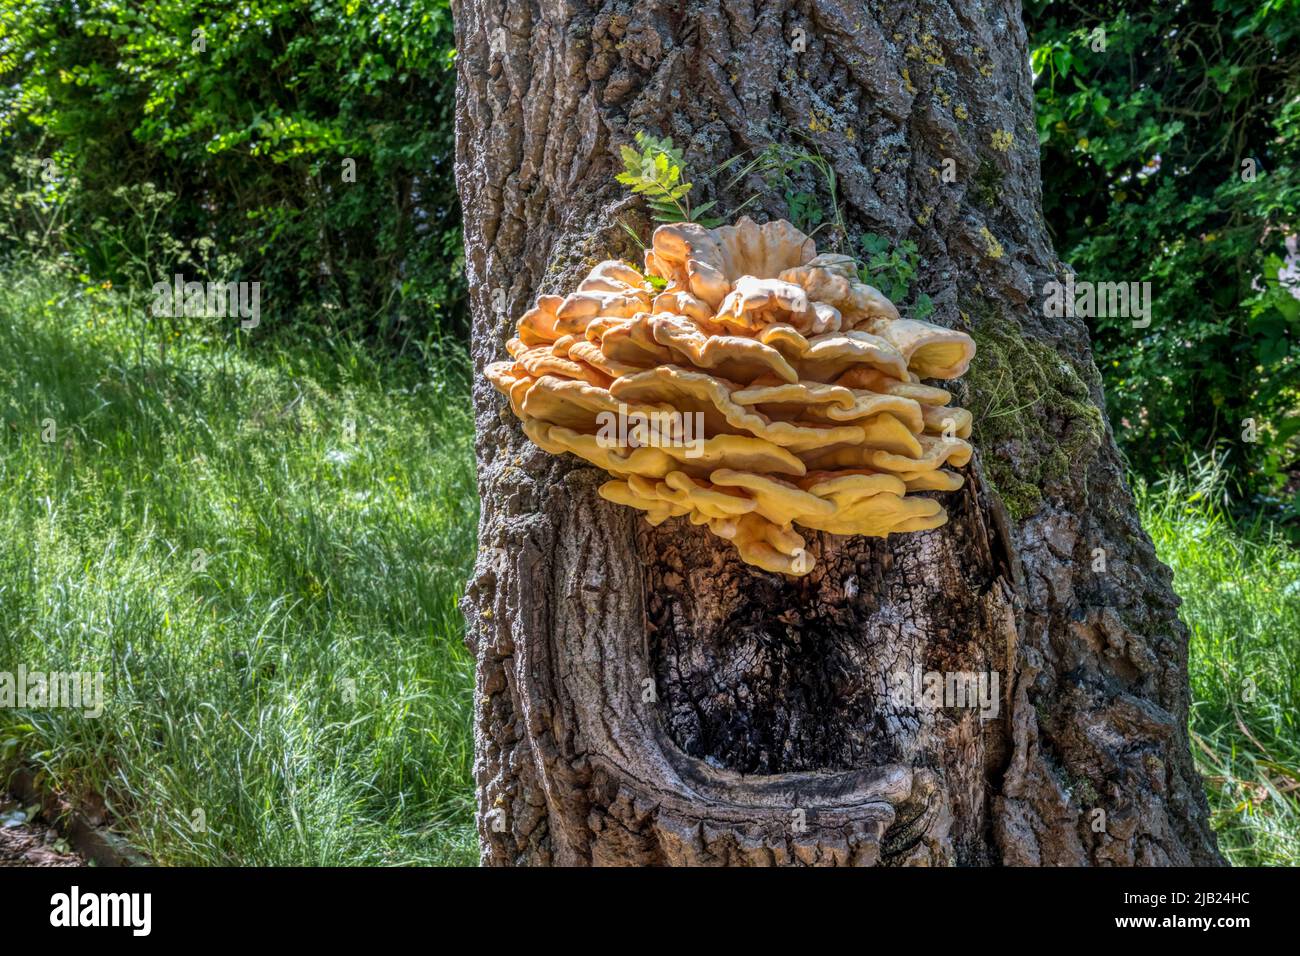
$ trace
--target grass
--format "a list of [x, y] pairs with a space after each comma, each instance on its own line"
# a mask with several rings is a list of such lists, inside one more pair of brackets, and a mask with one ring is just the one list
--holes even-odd
[[222, 346], [198, 327], [172, 341], [164, 359], [138, 346], [138, 324], [120, 313], [116, 298], [13, 273], [0, 280], [0, 624], [0, 670], [103, 671], [107, 708], [98, 720], [69, 709], [0, 710], [0, 760], [35, 762], [65, 791], [102, 793], [132, 841], [161, 864], [319, 865], [473, 863], [477, 857], [470, 782], [472, 661], [464, 648], [457, 603], [473, 554], [477, 508], [465, 358], [453, 350], [424, 363], [379, 364], [360, 348], [287, 346], [288, 336], [264, 336]]
[[1188, 476], [1174, 476], [1153, 487], [1137, 486], [1143, 521], [1161, 557], [1175, 572], [1175, 588], [1184, 601], [1180, 612], [1190, 631], [1191, 727], [1194, 757], [1205, 778], [1220, 849], [1232, 864], [1300, 866], [1300, 553], [1264, 528], [1235, 526], [1226, 515], [1221, 476], [1213, 462], [1199, 462]]
[[[362, 349], [262, 335], [232, 347], [189, 328], [160, 359], [112, 296], [68, 288], [30, 274], [0, 276], [0, 625], [0, 670], [104, 671], [107, 704], [100, 719], [60, 709], [0, 709], [0, 763], [34, 762], [65, 792], [103, 794], [130, 839], [158, 862], [173, 864], [466, 864], [476, 859], [470, 774], [472, 669], [456, 604], [473, 555], [476, 507], [466, 361], [456, 350], [383, 366]], [[1234, 527], [1225, 516], [1217, 474], [1209, 466], [1190, 477], [1137, 488], [1145, 524], [1174, 575], [1191, 635], [1192, 733], [1223, 850], [1233, 863], [1300, 865], [1300, 554], [1260, 529]]]

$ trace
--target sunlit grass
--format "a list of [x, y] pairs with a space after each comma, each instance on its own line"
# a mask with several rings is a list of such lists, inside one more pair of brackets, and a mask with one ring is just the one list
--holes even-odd
[[0, 757], [38, 764], [65, 790], [103, 792], [129, 838], [160, 863], [277, 864], [466, 863], [476, 859], [470, 786], [472, 662], [464, 649], [457, 602], [473, 553], [477, 510], [465, 357], [454, 349], [421, 362], [381, 364], [358, 347], [289, 346], [287, 337], [252, 338], [238, 348], [179, 337], [163, 357], [139, 347], [136, 324], [116, 311], [112, 297], [83, 295], [51, 281], [6, 275], [0, 285], [0, 668], [105, 672], [107, 709], [96, 721], [69, 710], [0, 710]]
[[1233, 527], [1221, 501], [1223, 484], [1213, 463], [1201, 462], [1187, 478], [1171, 478], [1153, 488], [1137, 488], [1144, 522], [1162, 559], [1174, 569], [1176, 589], [1183, 600], [1181, 615], [1190, 629], [1191, 728], [1194, 756], [1204, 776], [1222, 851], [1234, 865], [1300, 865], [1300, 553], [1263, 529]]

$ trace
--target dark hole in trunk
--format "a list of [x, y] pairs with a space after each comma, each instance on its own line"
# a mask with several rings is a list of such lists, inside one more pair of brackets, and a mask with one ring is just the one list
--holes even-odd
[[660, 716], [669, 737], [686, 754], [744, 774], [850, 770], [905, 760], [926, 721], [968, 719], [969, 711], [929, 712], [893, 693], [896, 684], [926, 672], [999, 668], [998, 649], [989, 647], [978, 599], [993, 580], [987, 550], [978, 543], [966, 494], [947, 496], [951, 520], [928, 544], [918, 535], [895, 536], [889, 540], [805, 534], [817, 563], [810, 575], [797, 579], [764, 573], [741, 562], [730, 545], [679, 518], [641, 531], [649, 647]]

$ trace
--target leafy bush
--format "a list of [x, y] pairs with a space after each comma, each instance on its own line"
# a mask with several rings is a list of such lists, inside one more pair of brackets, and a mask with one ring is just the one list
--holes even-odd
[[[156, 226], [181, 244], [211, 238], [213, 254], [236, 254], [242, 262], [238, 277], [260, 281], [272, 304], [320, 306], [307, 314], [331, 316], [332, 323], [393, 338], [412, 335], [414, 319], [463, 329], [459, 212], [451, 173], [453, 80], [452, 24], [447, 0], [412, 0], [396, 6], [322, 0], [167, 0], [143, 5], [127, 0], [0, 0], [0, 175], [12, 194], [27, 184], [22, 173], [36, 160], [63, 194], [66, 247], [98, 278], [132, 282], [131, 260], [142, 255], [142, 235], [129, 236], [129, 254], [99, 226], [125, 217], [119, 189], [147, 184], [174, 198]], [[6, 206], [0, 251], [18, 251], [46, 197], [27, 190], [25, 207]]]
[[[1245, 496], [1293, 494], [1292, 476], [1300, 459], [1297, 363], [1300, 359], [1300, 287], [1296, 283], [1295, 235], [1300, 231], [1300, 175], [1296, 168], [1296, 135], [1300, 128], [1300, 4], [1294, 0], [1247, 4], [1226, 0], [1192, 3], [1109, 1], [1083, 7], [1042, 0], [1026, 2], [1035, 70], [1044, 186], [1044, 215], [1059, 251], [1084, 281], [1151, 281], [1151, 325], [1139, 330], [1122, 316], [1092, 319], [1092, 330], [1113, 424], [1135, 468], [1151, 476], [1182, 465], [1185, 455], [1229, 445], [1232, 487]], [[1293, 495], [1278, 512], [1294, 517], [1297, 503]]]

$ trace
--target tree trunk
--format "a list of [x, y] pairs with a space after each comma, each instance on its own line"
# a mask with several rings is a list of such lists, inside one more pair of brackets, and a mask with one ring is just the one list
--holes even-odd
[[[970, 330], [981, 348], [956, 400], [975, 411], [975, 456], [964, 490], [943, 497], [951, 519], [941, 530], [873, 539], [807, 534], [817, 565], [809, 576], [792, 580], [744, 565], [730, 545], [677, 518], [657, 528], [595, 494], [605, 475], [570, 456], [550, 457], [527, 442], [502, 397], [480, 378], [474, 386], [482, 515], [478, 561], [463, 604], [476, 665], [476, 771], [484, 864], [1211, 864], [1220, 862], [1188, 744], [1187, 639], [1169, 577], [1140, 526], [1101, 407], [1102, 392], [1081, 319], [1044, 317], [1043, 283], [1063, 276], [1042, 218], [1031, 76], [1019, 2], [996, 0], [974, 5], [712, 0], [691, 3], [458, 0], [457, 178], [463, 203], [476, 369], [501, 357], [515, 322], [537, 294], [569, 291], [597, 260], [641, 257], [618, 220], [649, 235], [640, 206], [615, 181], [619, 147], [642, 128], [684, 146], [700, 198], [733, 209], [764, 184], [707, 182], [716, 163], [767, 143], [808, 137], [836, 169], [848, 232], [916, 241], [923, 259], [919, 284], [937, 306], [930, 321]], [[928, 706], [913, 693], [929, 673], [983, 672], [999, 677], [994, 715], [970, 708]], [[785, 216], [785, 201], [768, 188], [750, 215]]]

